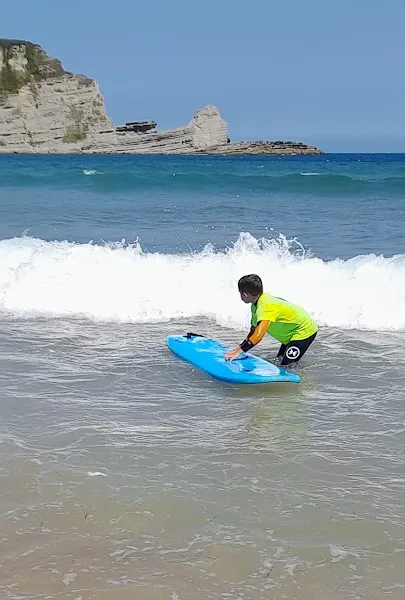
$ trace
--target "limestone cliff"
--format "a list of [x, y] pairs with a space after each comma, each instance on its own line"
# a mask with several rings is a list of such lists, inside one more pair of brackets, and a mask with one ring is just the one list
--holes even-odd
[[0, 39], [0, 153], [117, 153], [140, 154], [317, 154], [322, 152], [314, 147], [292, 142], [250, 142], [230, 143], [227, 125], [215, 106], [207, 106], [197, 111], [192, 119], [185, 127], [159, 132], [155, 121], [132, 122], [116, 128], [106, 113], [104, 101], [96, 81], [81, 75], [75, 75], [65, 70], [59, 60], [49, 57], [40, 46], [26, 41]]
[[37, 153], [67, 153], [97, 150], [114, 147], [116, 139], [115, 127], [106, 114], [103, 100], [96, 82], [82, 75], [74, 75], [64, 70], [59, 60], [48, 57], [41, 47], [26, 41], [12, 40], [0, 40], [0, 152]]
[[117, 141], [116, 152], [121, 153], [152, 154], [193, 154], [197, 152], [205, 152], [212, 148], [226, 144], [228, 139], [228, 132], [226, 123], [221, 117], [217, 108], [213, 106], [207, 106], [197, 111], [188, 125], [183, 128], [179, 128], [162, 132], [148, 133], [117, 132]]

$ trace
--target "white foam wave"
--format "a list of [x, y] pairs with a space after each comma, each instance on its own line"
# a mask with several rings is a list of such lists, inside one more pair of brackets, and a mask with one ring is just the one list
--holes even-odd
[[321, 174], [317, 172], [316, 172], [301, 172], [300, 175], [303, 176], [317, 176]]
[[301, 251], [295, 252], [297, 245], [282, 237], [277, 240], [258, 240], [244, 232], [232, 247], [220, 253], [208, 245], [201, 253], [172, 255], [144, 252], [139, 244], [116, 243], [105, 246], [64, 242], [49, 242], [29, 237], [16, 238], [0, 241], [0, 312], [18, 316], [79, 317], [120, 322], [158, 322], [178, 318], [209, 318], [224, 326], [243, 329], [248, 323], [248, 307], [240, 301], [236, 284], [240, 276], [252, 272], [260, 274], [268, 291], [297, 303], [309, 311], [321, 325], [377, 330], [405, 330], [405, 255], [390, 257], [371, 255], [358, 256], [346, 261], [338, 259], [327, 262]]
[[87, 169], [83, 170], [83, 174], [87, 176], [90, 176], [99, 174], [103, 174], [103, 173], [96, 170], [85, 170]]

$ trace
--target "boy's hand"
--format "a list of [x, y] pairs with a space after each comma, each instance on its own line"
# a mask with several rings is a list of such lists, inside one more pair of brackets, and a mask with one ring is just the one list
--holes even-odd
[[238, 345], [238, 347], [225, 353], [225, 358], [227, 361], [231, 361], [235, 359], [242, 354], [242, 351], [240, 347]]

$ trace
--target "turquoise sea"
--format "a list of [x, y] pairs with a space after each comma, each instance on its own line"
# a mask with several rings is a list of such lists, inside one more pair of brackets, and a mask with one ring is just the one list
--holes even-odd
[[[0, 456], [1, 496], [0, 599], [137, 600], [381, 600], [403, 600], [405, 593], [405, 155], [327, 155], [301, 157], [0, 156]], [[321, 332], [298, 368], [302, 384], [237, 387], [216, 382], [172, 355], [164, 344], [167, 334], [198, 331], [235, 345], [241, 341], [249, 324], [249, 309], [239, 300], [237, 278], [251, 271], [260, 274], [268, 291], [297, 303], [314, 315]], [[254, 350], [271, 361], [279, 346], [269, 338]]]

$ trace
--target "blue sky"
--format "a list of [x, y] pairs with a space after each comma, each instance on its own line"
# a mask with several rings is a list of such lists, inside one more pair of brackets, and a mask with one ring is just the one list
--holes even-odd
[[404, 75], [405, 41], [405, 0], [280, 0], [276, 2], [269, 0], [205, 0], [199, 3], [192, 0], [114, 0], [71, 0], [67, 2], [53, 0], [22, 0], [3, 3], [1, 10], [1, 37], [28, 39], [42, 45], [49, 55], [59, 57], [66, 69], [98, 79], [108, 112], [117, 125], [131, 120], [156, 119], [160, 129], [181, 126], [190, 120], [195, 110], [207, 104], [217, 105], [227, 122], [232, 140], [271, 139], [293, 140], [319, 144], [326, 151], [405, 151], [405, 79]]

